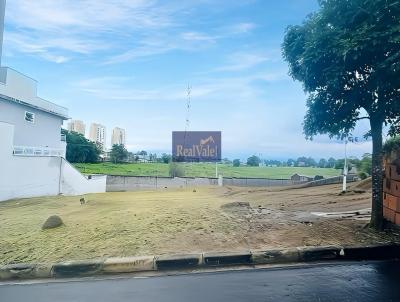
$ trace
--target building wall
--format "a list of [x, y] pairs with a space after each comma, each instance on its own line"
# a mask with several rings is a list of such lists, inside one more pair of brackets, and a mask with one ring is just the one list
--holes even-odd
[[[5, 122], [15, 125], [14, 132], [13, 144], [19, 146], [49, 147], [54, 148], [60, 148], [62, 118], [52, 114], [4, 99], [0, 99], [0, 122]], [[32, 123], [25, 121], [25, 110], [35, 114], [35, 122]]]
[[19, 198], [43, 195], [58, 195], [59, 189], [60, 158], [54, 157], [17, 157], [12, 155], [13, 139], [13, 135], [14, 129], [13, 125], [0, 122], [0, 135], [2, 142], [0, 145], [0, 200], [5, 200], [20, 197]]
[[78, 120], [73, 120], [68, 123], [68, 131], [73, 131], [79, 133], [83, 135], [85, 135], [85, 131], [86, 129], [85, 125], [82, 121]]
[[94, 142], [96, 142], [102, 144], [105, 149], [106, 145], [106, 127], [100, 124], [92, 123], [90, 127], [89, 135], [89, 139]]
[[51, 102], [45, 100], [37, 96], [37, 82], [33, 79], [17, 71], [7, 67], [0, 67], [0, 94], [26, 103], [35, 107], [39, 107], [45, 111], [54, 113], [67, 119], [68, 117], [68, 112], [67, 108], [58, 105]]
[[111, 145], [117, 144], [120, 145], [120, 144], [125, 145], [126, 143], [125, 130], [121, 128], [115, 127], [113, 130], [111, 141]]
[[0, 201], [17, 198], [25, 198], [41, 196], [52, 196], [60, 194], [69, 195], [79, 195], [89, 193], [96, 193], [105, 192], [106, 186], [106, 176], [97, 176], [89, 180], [69, 164], [66, 160], [61, 157], [44, 157], [16, 156], [12, 154], [13, 146], [14, 126], [11, 124], [0, 122], [0, 136], [2, 141], [0, 145]]

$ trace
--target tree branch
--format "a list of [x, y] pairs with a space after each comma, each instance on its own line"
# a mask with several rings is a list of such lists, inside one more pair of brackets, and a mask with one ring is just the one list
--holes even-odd
[[370, 117], [368, 116], [364, 116], [366, 117], [360, 117], [355, 119], [355, 121], [357, 121], [365, 119], [370, 119]]

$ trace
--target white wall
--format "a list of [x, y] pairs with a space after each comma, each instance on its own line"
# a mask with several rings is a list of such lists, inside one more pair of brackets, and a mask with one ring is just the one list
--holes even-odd
[[[61, 117], [33, 108], [4, 99], [0, 97], [0, 121], [12, 124], [14, 125], [14, 137], [13, 141], [14, 145], [19, 146], [46, 147], [57, 148], [61, 148], [61, 127], [63, 120]], [[25, 110], [35, 114], [35, 122], [31, 123], [25, 120]]]
[[34, 157], [16, 156], [12, 155], [14, 131], [14, 126], [0, 121], [0, 201], [17, 198], [25, 198], [39, 196], [49, 196], [61, 194], [70, 195], [79, 195], [89, 193], [105, 192], [106, 186], [106, 176], [100, 176], [89, 180], [81, 174], [64, 159], [60, 157]]
[[74, 167], [66, 160], [62, 159], [62, 167], [61, 186], [61, 190], [62, 194], [67, 195], [78, 195], [90, 193], [104, 193], [106, 190], [106, 180], [107, 176], [103, 175], [99, 176], [96, 176], [89, 180], [84, 176]]
[[0, 122], [0, 137], [1, 141], [0, 148], [0, 200], [5, 200], [20, 197], [27, 197], [45, 195], [57, 195], [59, 191], [59, 181], [61, 158], [53, 157], [27, 157], [13, 156], [12, 153], [14, 126], [6, 123]]

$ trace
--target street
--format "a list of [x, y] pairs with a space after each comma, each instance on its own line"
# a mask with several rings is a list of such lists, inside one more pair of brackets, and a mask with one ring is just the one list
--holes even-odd
[[231, 271], [142, 278], [134, 278], [130, 276], [125, 278], [108, 278], [92, 280], [59, 280], [59, 282], [25, 282], [0, 284], [0, 301], [8, 302], [21, 301], [59, 302], [68, 301], [122, 301], [169, 301], [173, 302], [184, 301], [194, 302], [199, 301], [308, 301], [400, 301], [400, 262], [388, 261], [380, 262], [339, 263], [308, 266]]

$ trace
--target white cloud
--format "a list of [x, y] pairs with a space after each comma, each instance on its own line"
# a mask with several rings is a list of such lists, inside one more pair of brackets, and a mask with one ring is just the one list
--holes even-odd
[[256, 26], [252, 23], [239, 23], [216, 29], [214, 33], [210, 33], [194, 31], [187, 28], [187, 20], [190, 16], [193, 7], [201, 5], [218, 5], [207, 2], [196, 2], [190, 1], [183, 3], [179, 1], [170, 1], [166, 3], [159, 0], [113, 0], [109, 1], [87, 0], [76, 1], [66, 0], [42, 0], [38, 1], [24, 0], [8, 1], [6, 22], [8, 30], [5, 36], [5, 46], [11, 50], [5, 53], [21, 52], [38, 55], [44, 59], [57, 62], [63, 62], [77, 55], [87, 55], [106, 50], [109, 55], [109, 59], [105, 59], [106, 63], [119, 63], [144, 57], [157, 55], [177, 49], [192, 51], [204, 48], [220, 39], [234, 35], [248, 33]]
[[74, 1], [66, 0], [43, 0], [39, 1], [23, 0], [9, 1], [7, 9], [7, 17], [10, 23], [18, 25], [18, 27], [49, 32], [55, 32], [69, 30], [75, 31], [90, 30], [98, 32], [101, 31], [110, 31], [123, 28], [128, 29], [158, 28], [170, 25], [172, 21], [170, 15], [169, 8], [164, 6], [157, 1], [145, 0], [115, 0], [109, 1], [87, 0]]
[[232, 25], [226, 29], [232, 33], [239, 34], [247, 33], [253, 30], [256, 26], [254, 23], [239, 23], [234, 25]]
[[181, 35], [184, 40], [195, 41], [214, 41], [218, 38], [214, 36], [215, 37], [202, 33], [198, 32], [185, 32]]
[[128, 38], [142, 39], [143, 35], [155, 31], [172, 26], [174, 10], [155, 1], [135, 0], [118, 0], [108, 1], [86, 0], [79, 1], [61, 0], [44, 0], [38, 1], [22, 0], [8, 1], [6, 21], [8, 30], [5, 34], [5, 41], [6, 53], [21, 52], [40, 56], [44, 59], [55, 62], [64, 62], [74, 54], [87, 55], [95, 52], [113, 48], [117, 49]]
[[269, 56], [265, 54], [254, 53], [242, 52], [238, 52], [240, 53], [235, 53], [229, 56], [227, 64], [223, 66], [216, 68], [215, 71], [240, 71], [242, 70], [251, 68], [256, 66], [269, 60], [270, 60]]

